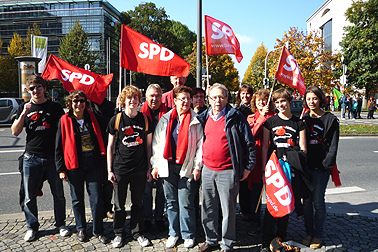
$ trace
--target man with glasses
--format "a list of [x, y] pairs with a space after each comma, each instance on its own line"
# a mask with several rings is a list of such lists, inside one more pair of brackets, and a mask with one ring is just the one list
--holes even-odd
[[[236, 234], [236, 214], [237, 197], [239, 190], [239, 182], [247, 178], [249, 173], [255, 167], [255, 157], [256, 151], [255, 142], [250, 127], [245, 118], [240, 112], [233, 108], [228, 103], [228, 89], [222, 84], [216, 83], [210, 88], [209, 95], [209, 100], [211, 107], [198, 116], [204, 130], [203, 155], [202, 184], [202, 222], [206, 237], [206, 241], [199, 249], [199, 251], [208, 251], [218, 244], [218, 237], [222, 237], [220, 245], [222, 251], [231, 251], [233, 242]], [[219, 217], [219, 209], [221, 211], [223, 219], [222, 220], [221, 234], [219, 234], [218, 221]]]
[[24, 205], [23, 209], [28, 229], [23, 240], [29, 242], [34, 240], [39, 228], [37, 203], [36, 199], [38, 191], [44, 175], [45, 175], [49, 183], [54, 202], [54, 208], [55, 224], [59, 229], [60, 236], [67, 236], [70, 234], [69, 230], [65, 225], [65, 210], [66, 208], [62, 181], [57, 173], [54, 160], [55, 140], [58, 122], [64, 111], [60, 105], [45, 98], [46, 85], [45, 81], [41, 76], [33, 75], [28, 78], [26, 85], [31, 96], [31, 101], [22, 103], [18, 109], [16, 119], [11, 127], [13, 135], [17, 136], [22, 132], [24, 125], [26, 132], [26, 146], [23, 161], [23, 181], [25, 194]]

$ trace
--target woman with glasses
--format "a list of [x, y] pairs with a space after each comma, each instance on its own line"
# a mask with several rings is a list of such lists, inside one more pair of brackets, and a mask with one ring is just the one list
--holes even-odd
[[100, 128], [95, 116], [92, 112], [88, 110], [90, 104], [85, 93], [79, 89], [71, 93], [66, 101], [66, 105], [69, 110], [69, 112], [62, 116], [59, 122], [56, 140], [55, 160], [60, 179], [69, 183], [72, 201], [72, 206], [76, 222], [77, 238], [80, 242], [86, 241], [87, 237], [85, 232], [86, 228], [86, 222], [84, 194], [84, 182], [88, 193], [93, 221], [93, 235], [98, 238], [101, 243], [107, 243], [108, 239], [104, 236], [103, 217], [102, 172], [104, 168], [102, 166], [101, 156], [106, 154]]
[[194, 199], [198, 184], [197, 180], [200, 178], [202, 163], [202, 127], [196, 116], [197, 114], [190, 108], [191, 104], [191, 88], [184, 86], [180, 86], [173, 89], [173, 94], [175, 107], [169, 112], [162, 116], [156, 128], [153, 140], [153, 155], [151, 159], [152, 175], [154, 179], [163, 178], [163, 187], [166, 200], [169, 225], [169, 237], [166, 243], [167, 248], [174, 248], [180, 235], [184, 241], [184, 247], [189, 248], [194, 246], [195, 240], [196, 220]]

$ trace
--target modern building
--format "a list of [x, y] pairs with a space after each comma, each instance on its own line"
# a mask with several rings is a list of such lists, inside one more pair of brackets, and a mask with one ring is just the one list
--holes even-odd
[[352, 6], [352, 0], [328, 0], [321, 6], [306, 20], [307, 24], [307, 31], [316, 32], [320, 32], [327, 47], [327, 50], [337, 51], [341, 52], [341, 48], [339, 44], [342, 39], [344, 32], [343, 27], [350, 25], [350, 23], [346, 20], [345, 13], [348, 8]]
[[[42, 36], [48, 36], [48, 53], [59, 56], [58, 49], [60, 41], [75, 23], [78, 19], [88, 35], [92, 50], [96, 52], [100, 59], [96, 63], [99, 69], [99, 73], [106, 74], [108, 71], [114, 73], [113, 83], [117, 83], [119, 68], [118, 49], [118, 45], [115, 39], [115, 24], [120, 21], [120, 12], [115, 8], [106, 0], [8, 0], [0, 0], [0, 35], [3, 42], [2, 53], [7, 53], [7, 48], [12, 38], [15, 31], [25, 40], [29, 27], [32, 28], [35, 22], [39, 25]], [[113, 59], [109, 60], [108, 59], [109, 42], [111, 46]], [[112, 92], [112, 97], [116, 96], [115, 92]]]

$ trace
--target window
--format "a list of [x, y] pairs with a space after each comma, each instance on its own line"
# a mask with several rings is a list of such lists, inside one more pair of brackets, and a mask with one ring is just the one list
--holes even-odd
[[332, 49], [332, 19], [325, 23], [321, 29], [322, 31], [322, 35], [325, 46], [327, 51], [331, 51]]

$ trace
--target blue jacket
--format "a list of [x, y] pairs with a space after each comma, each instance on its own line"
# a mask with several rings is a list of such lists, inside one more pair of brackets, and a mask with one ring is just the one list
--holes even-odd
[[[245, 169], [252, 171], [255, 166], [256, 160], [256, 152], [255, 141], [252, 134], [251, 129], [244, 116], [237, 110], [231, 107], [232, 106], [228, 104], [226, 105], [225, 118], [226, 136], [228, 141], [230, 153], [234, 171], [235, 179], [240, 180], [242, 177]], [[210, 107], [198, 116], [197, 117], [205, 130], [205, 125], [209, 116], [209, 113], [212, 108]], [[205, 135], [204, 140], [205, 142]]]

